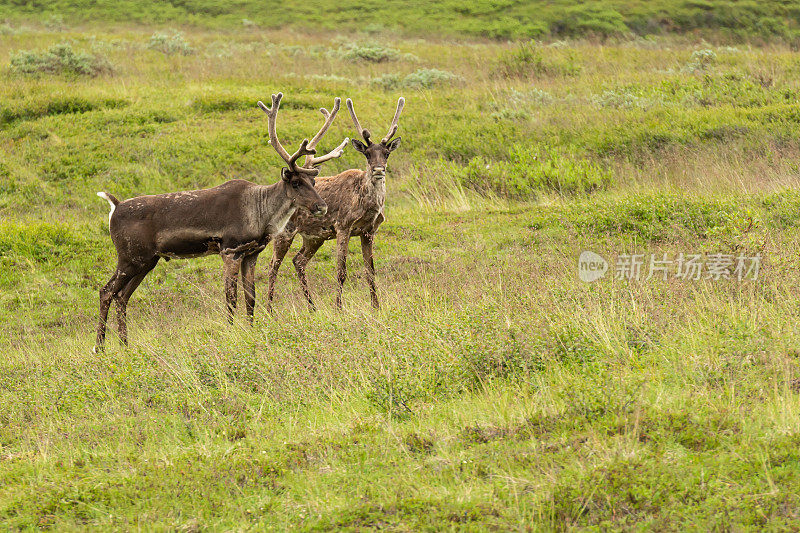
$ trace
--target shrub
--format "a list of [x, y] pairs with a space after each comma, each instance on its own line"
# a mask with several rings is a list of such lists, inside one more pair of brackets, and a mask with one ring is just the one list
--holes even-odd
[[623, 91], [619, 92], [615, 91], [605, 91], [600, 95], [594, 95], [592, 99], [593, 103], [598, 107], [604, 107], [624, 109], [633, 109], [633, 108], [645, 110], [662, 103], [656, 100], [639, 96], [629, 92]]
[[579, 36], [584, 36], [588, 33], [602, 36], [619, 35], [629, 31], [622, 15], [618, 11], [601, 6], [581, 3], [577, 5], [567, 8], [559, 18], [551, 23], [551, 32], [557, 34]]
[[394, 90], [402, 88], [415, 89], [429, 89], [438, 86], [460, 82], [464, 79], [453, 73], [436, 69], [418, 69], [418, 70], [403, 77], [393, 73], [386, 74], [380, 77], [371, 80], [372, 85], [388, 90]]
[[111, 72], [112, 68], [108, 60], [101, 56], [74, 50], [69, 43], [61, 43], [53, 46], [44, 52], [28, 51], [19, 51], [11, 56], [10, 64], [13, 71], [25, 74], [65, 74], [93, 76]]
[[536, 42], [530, 41], [520, 44], [517, 48], [503, 52], [500, 57], [499, 75], [506, 78], [517, 77], [574, 76], [580, 73], [581, 67], [577, 63], [573, 53], [569, 52], [564, 60], [558, 60], [555, 56], [545, 57], [543, 50]]
[[705, 71], [712, 65], [716, 63], [717, 57], [716, 53], [710, 49], [704, 49], [702, 50], [697, 50], [693, 52], [689, 63], [684, 67], [684, 71], [691, 72]]
[[392, 73], [388, 73], [384, 75], [373, 79], [369, 82], [374, 86], [381, 88], [385, 90], [394, 90], [398, 89], [402, 87], [403, 79], [400, 75]]
[[492, 161], [482, 156], [473, 157], [467, 165], [462, 180], [464, 186], [480, 192], [490, 192], [509, 197], [520, 197], [533, 196], [537, 191], [546, 190], [556, 191], [561, 194], [571, 194], [587, 192], [606, 187], [611, 183], [610, 174], [594, 162], [578, 157], [575, 153], [559, 151], [547, 145], [532, 147], [516, 145], [510, 151], [508, 160], [502, 161]]
[[398, 50], [386, 47], [377, 43], [368, 43], [364, 44], [352, 43], [346, 43], [339, 48], [335, 53], [336, 56], [347, 61], [356, 62], [362, 61], [366, 62], [379, 63], [399, 60], [404, 57]]
[[462, 80], [462, 78], [450, 72], [436, 69], [420, 69], [404, 77], [403, 86], [407, 88], [427, 89], [436, 86], [449, 84]]
[[509, 102], [518, 107], [533, 105], [548, 105], [554, 101], [554, 97], [548, 92], [538, 88], [534, 88], [527, 91], [519, 91], [512, 89], [509, 95]]
[[61, 31], [67, 28], [65, 27], [63, 16], [56, 14], [52, 14], [44, 20], [43, 24], [47, 29], [52, 30]]
[[0, 35], [15, 35], [21, 32], [19, 29], [12, 26], [9, 23], [5, 22], [0, 25]]
[[183, 55], [189, 55], [194, 53], [194, 50], [184, 38], [181, 32], [173, 31], [171, 32], [155, 32], [151, 37], [148, 43], [148, 48], [159, 51], [167, 55], [171, 55], [179, 53]]
[[492, 118], [496, 120], [525, 120], [530, 118], [531, 114], [532, 108], [551, 104], [555, 99], [551, 94], [546, 91], [536, 88], [526, 91], [511, 90], [506, 100], [502, 101], [506, 105], [498, 105], [492, 114]]

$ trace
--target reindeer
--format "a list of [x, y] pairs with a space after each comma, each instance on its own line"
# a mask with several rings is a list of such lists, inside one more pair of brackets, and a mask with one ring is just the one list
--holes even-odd
[[271, 309], [278, 270], [295, 236], [299, 233], [303, 240], [302, 247], [293, 259], [303, 292], [312, 312], [315, 307], [308, 285], [305, 270], [308, 263], [324, 242], [335, 238], [337, 245], [337, 271], [338, 291], [336, 301], [337, 308], [342, 309], [342, 290], [346, 277], [346, 263], [350, 237], [360, 236], [367, 281], [373, 308], [379, 309], [373, 258], [373, 247], [374, 237], [381, 223], [385, 220], [383, 212], [386, 192], [385, 183], [387, 160], [391, 152], [399, 146], [401, 138], [392, 139], [398, 128], [398, 121], [406, 100], [401, 97], [387, 135], [378, 143], [372, 143], [370, 131], [361, 127], [351, 100], [347, 99], [346, 104], [358, 133], [362, 136], [366, 144], [356, 139], [352, 139], [352, 146], [366, 157], [366, 170], [351, 169], [334, 176], [317, 178], [317, 191], [329, 207], [325, 216], [315, 217], [306, 209], [299, 208], [287, 224], [284, 230], [275, 237], [273, 257], [269, 269], [268, 308]]
[[[239, 179], [208, 189], [137, 197], [122, 201], [107, 192], [96, 193], [110, 204], [109, 224], [110, 234], [118, 255], [117, 267], [112, 277], [100, 291], [100, 308], [95, 353], [104, 349], [107, 317], [112, 300], [117, 303], [118, 331], [122, 345], [127, 345], [126, 311], [129, 299], [144, 278], [161, 259], [188, 258], [217, 254], [222, 256], [228, 319], [232, 321], [237, 302], [238, 275], [241, 270], [248, 319], [252, 325], [255, 302], [254, 274], [257, 257], [273, 236], [281, 232], [295, 210], [301, 207], [313, 217], [324, 216], [328, 206], [315, 190], [315, 178], [319, 172], [317, 166], [328, 160], [341, 156], [349, 138], [325, 156], [316, 157], [315, 145], [328, 129], [339, 109], [340, 99], [336, 97], [333, 111], [321, 110], [326, 119], [323, 127], [310, 143], [306, 138], [292, 156], [281, 145], [276, 132], [276, 120], [282, 95], [272, 95], [272, 108], [267, 108], [260, 100], [257, 105], [267, 114], [270, 143], [287, 164], [281, 171], [281, 180], [274, 184], [266, 186]], [[305, 166], [299, 166], [297, 160], [306, 155]]]

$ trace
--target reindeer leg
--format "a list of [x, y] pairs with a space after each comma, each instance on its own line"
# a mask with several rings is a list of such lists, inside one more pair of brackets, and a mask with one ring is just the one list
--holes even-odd
[[273, 244], [273, 256], [270, 264], [268, 276], [268, 293], [267, 297], [268, 303], [268, 312], [273, 313], [272, 304], [274, 297], [274, 288], [278, 272], [284, 258], [291, 246], [294, 235], [285, 235], [281, 234], [276, 237]]
[[336, 306], [340, 311], [342, 308], [342, 295], [343, 285], [346, 279], [347, 260], [348, 248], [350, 237], [350, 230], [343, 230], [337, 233], [337, 274], [338, 290], [336, 302]]
[[233, 319], [237, 304], [237, 286], [239, 273], [242, 261], [241, 257], [236, 257], [237, 254], [224, 251], [220, 253], [223, 259], [223, 271], [226, 301], [227, 313], [229, 323], [233, 323]]
[[100, 353], [104, 351], [104, 347], [106, 332], [108, 312], [114, 295], [123, 282], [118, 281], [121, 274], [119, 265], [106, 285], [101, 288], [99, 292], [100, 303], [99, 314], [99, 321], [97, 329], [96, 343], [92, 351], [95, 353]]
[[250, 325], [253, 326], [255, 301], [255, 270], [258, 254], [254, 253], [243, 258], [241, 266], [246, 311]]
[[96, 353], [101, 353], [104, 349], [107, 325], [107, 319], [110, 306], [112, 302], [121, 289], [126, 285], [132, 276], [128, 264], [118, 264], [115, 272], [109, 281], [104, 287], [100, 289], [100, 300], [99, 321], [97, 331], [96, 343], [93, 352]]
[[370, 291], [371, 303], [373, 308], [378, 309], [380, 307], [378, 299], [375, 278], [375, 271], [373, 257], [373, 248], [374, 234], [361, 235], [361, 243], [367, 282]]
[[293, 259], [293, 263], [296, 269], [301, 285], [302, 290], [312, 312], [316, 310], [308, 285], [306, 274], [306, 267], [315, 254], [324, 242], [324, 239], [308, 238], [303, 237], [303, 246]]
[[117, 308], [118, 334], [123, 345], [127, 346], [128, 342], [127, 327], [127, 305], [130, 298], [133, 293], [138, 287], [146, 276], [157, 264], [158, 257], [152, 264], [148, 265], [141, 271], [133, 276], [128, 282], [115, 296]]

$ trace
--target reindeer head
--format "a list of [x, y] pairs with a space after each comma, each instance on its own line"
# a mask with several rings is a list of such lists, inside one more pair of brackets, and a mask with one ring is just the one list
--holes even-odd
[[[324, 109], [320, 110], [326, 118], [324, 125], [311, 141], [304, 139], [296, 153], [290, 156], [278, 139], [275, 126], [277, 114], [283, 94], [272, 95], [272, 107], [268, 108], [259, 100], [258, 105], [268, 116], [268, 127], [271, 144], [289, 166], [281, 168], [281, 176], [285, 185], [286, 193], [294, 205], [305, 208], [315, 215], [320, 216], [327, 212], [327, 205], [315, 190], [315, 179], [319, 172], [318, 166], [324, 162], [342, 155], [344, 147], [350, 139], [346, 139], [335, 149], [324, 156], [314, 157], [316, 145], [326, 132], [338, 112], [340, 105], [340, 99], [336, 98], [332, 114]], [[303, 156], [307, 156], [303, 166], [297, 165], [297, 160]]]
[[358, 132], [366, 142], [364, 143], [356, 139], [352, 139], [352, 144], [355, 149], [364, 155], [367, 161], [367, 173], [369, 178], [374, 179], [385, 179], [387, 164], [389, 154], [399, 146], [401, 138], [392, 139], [398, 128], [398, 121], [406, 100], [402, 96], [398, 101], [395, 114], [387, 134], [379, 143], [372, 143], [369, 130], [362, 128], [354, 110], [352, 100], [348, 98], [346, 102], [349, 111]]

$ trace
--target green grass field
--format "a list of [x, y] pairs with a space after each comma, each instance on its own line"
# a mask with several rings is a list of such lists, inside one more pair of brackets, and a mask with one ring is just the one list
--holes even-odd
[[[144, 2], [99, 3], [81, 16], [71, 1], [0, 7], [0, 159], [0, 529], [225, 531], [232, 530], [796, 530], [800, 525], [800, 244], [796, 238], [800, 220], [800, 61], [789, 34], [768, 30], [766, 9], [792, 30], [792, 3], [694, 2], [680, 7], [718, 13], [731, 3], [755, 13], [738, 34], [709, 22], [696, 33], [689, 27], [631, 34], [630, 13], [668, 8], [642, 2], [608, 2], [629, 28], [586, 39], [555, 40], [576, 31], [502, 32], [498, 36], [555, 36], [544, 42], [487, 41], [481, 13], [461, 12], [447, 29], [423, 25], [417, 16], [356, 31], [351, 6], [329, 16], [353, 19], [343, 26], [276, 28], [245, 1], [215, 15], [187, 2], [170, 25], [149, 25]], [[94, 192], [106, 190], [121, 197], [214, 186], [232, 178], [274, 183], [283, 163], [268, 143], [266, 116], [254, 105], [281, 90], [285, 95], [277, 129], [288, 146], [315, 132], [335, 96], [354, 98], [362, 124], [382, 133], [401, 94], [408, 101], [400, 123], [401, 147], [389, 159], [387, 217], [375, 243], [381, 311], [371, 311], [357, 241], [352, 242], [344, 311], [336, 312], [333, 244], [323, 246], [308, 272], [319, 310], [309, 314], [289, 261], [279, 275], [275, 318], [259, 305], [253, 329], [240, 315], [231, 327], [225, 320], [221, 262], [218, 257], [161, 262], [135, 294], [129, 307], [130, 346], [123, 350], [111, 330], [106, 354], [92, 355], [99, 289], [113, 272], [115, 255], [108, 233], [108, 206]], [[615, 279], [614, 259], [624, 254], [682, 254], [761, 256], [758, 279], [639, 279]], [[607, 277], [590, 284], [578, 280], [578, 255], [589, 249], [612, 261]], [[328, 150], [355, 132], [344, 110], [319, 148]], [[363, 167], [363, 156], [350, 148], [322, 173]], [[257, 290], [262, 305], [270, 247], [258, 261]]]

